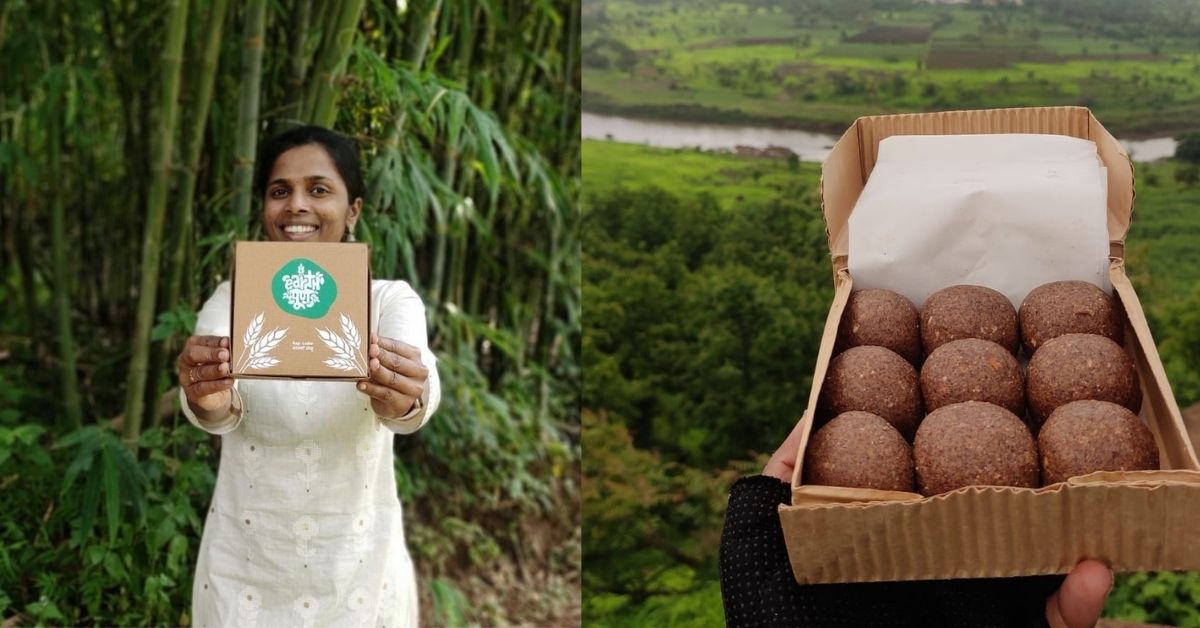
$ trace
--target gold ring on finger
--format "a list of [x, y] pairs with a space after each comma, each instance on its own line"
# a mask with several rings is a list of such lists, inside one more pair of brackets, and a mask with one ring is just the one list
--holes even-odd
[[191, 383], [194, 384], [198, 381], [195, 374], [196, 369], [194, 368], [190, 368], [189, 371], [189, 378]]

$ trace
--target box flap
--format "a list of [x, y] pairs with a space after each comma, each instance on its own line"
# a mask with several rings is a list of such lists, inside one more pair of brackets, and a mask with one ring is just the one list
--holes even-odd
[[860, 117], [841, 137], [823, 163], [820, 184], [823, 215], [835, 273], [847, 267], [848, 235], [846, 228], [849, 216], [874, 166], [879, 143], [882, 139], [895, 135], [1023, 133], [1057, 134], [1095, 141], [1100, 158], [1108, 168], [1108, 225], [1110, 241], [1110, 257], [1123, 260], [1125, 239], [1132, 217], [1134, 194], [1133, 168], [1124, 149], [1087, 109], [1082, 107], [1036, 107], [1027, 108], [957, 111]]

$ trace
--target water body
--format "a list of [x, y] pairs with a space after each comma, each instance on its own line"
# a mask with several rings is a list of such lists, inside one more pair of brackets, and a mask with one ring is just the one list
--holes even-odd
[[[594, 114], [584, 112], [582, 116], [582, 136], [586, 139], [609, 140], [668, 148], [700, 148], [706, 150], [733, 151], [738, 145], [762, 149], [772, 146], [786, 147], [794, 152], [804, 161], [822, 162], [839, 137], [834, 135], [787, 129], [653, 120]], [[1174, 153], [1176, 142], [1172, 136], [1146, 139], [1120, 141], [1133, 159], [1145, 162], [1171, 157]]]

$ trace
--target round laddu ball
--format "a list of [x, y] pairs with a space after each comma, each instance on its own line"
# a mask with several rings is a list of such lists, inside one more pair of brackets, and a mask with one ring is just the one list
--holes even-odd
[[1037, 287], [1027, 295], [1021, 305], [1018, 315], [1022, 339], [1027, 355], [1033, 355], [1040, 346], [1049, 340], [1068, 333], [1086, 333], [1100, 335], [1111, 339], [1120, 344], [1123, 340], [1123, 327], [1116, 303], [1110, 296], [1098, 287], [1085, 281], [1058, 281]]
[[965, 338], [977, 338], [994, 342], [1015, 355], [1018, 349], [1018, 328], [1016, 311], [1009, 299], [995, 290], [981, 286], [969, 285], [956, 285], [938, 291], [927, 299], [921, 312], [921, 333], [924, 350], [927, 356], [944, 343]]
[[882, 289], [863, 289], [851, 293], [839, 325], [838, 351], [857, 346], [880, 346], [892, 350], [914, 365], [919, 365], [921, 357], [920, 320], [918, 311], [907, 298], [897, 293]]
[[1039, 485], [1038, 458], [1034, 439], [1021, 419], [1002, 407], [986, 402], [969, 401], [944, 406], [930, 413], [922, 422], [914, 440], [913, 453], [918, 491], [926, 497], [973, 485], [1035, 487]]
[[1159, 468], [1158, 450], [1151, 432], [1134, 413], [1125, 407], [1111, 402], [1094, 400], [1081, 400], [1061, 405], [1049, 416], [1039, 433], [1038, 440], [1041, 457], [1043, 483], [1047, 485], [1064, 481], [1072, 477], [1099, 471], [1155, 470]]
[[913, 492], [913, 466], [910, 445], [893, 426], [877, 414], [859, 411], [850, 411], [839, 415], [815, 433], [807, 446], [803, 475], [805, 484]]
[[1025, 413], [1025, 385], [1023, 372], [1015, 357], [1001, 346], [991, 341], [970, 338], [952, 341], [942, 345], [929, 355], [919, 373], [923, 401], [928, 412], [944, 406], [965, 401], [986, 401], [1000, 406], [1022, 418]]
[[896, 428], [907, 440], [911, 440], [923, 414], [916, 369], [911, 364], [890, 349], [874, 346], [852, 347], [832, 359], [822, 388], [820, 417], [832, 417], [855, 409], [879, 415]]
[[1030, 359], [1027, 376], [1027, 398], [1031, 415], [1039, 424], [1060, 406], [1073, 401], [1089, 399], [1108, 401], [1121, 405], [1136, 413], [1140, 411], [1142, 394], [1132, 360], [1117, 343], [1107, 337], [1091, 334], [1065, 334], [1044, 343]]

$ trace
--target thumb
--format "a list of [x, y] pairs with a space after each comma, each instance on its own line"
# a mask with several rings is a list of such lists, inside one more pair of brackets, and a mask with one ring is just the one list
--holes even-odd
[[1082, 628], [1094, 626], [1102, 613], [1106, 598], [1113, 585], [1113, 574], [1107, 566], [1097, 560], [1087, 559], [1079, 563], [1068, 575], [1058, 590], [1046, 600], [1046, 619], [1052, 628]]
[[797, 422], [790, 433], [769, 460], [763, 471], [763, 475], [774, 477], [783, 481], [790, 481], [793, 470], [795, 466], [801, 434], [802, 417]]

